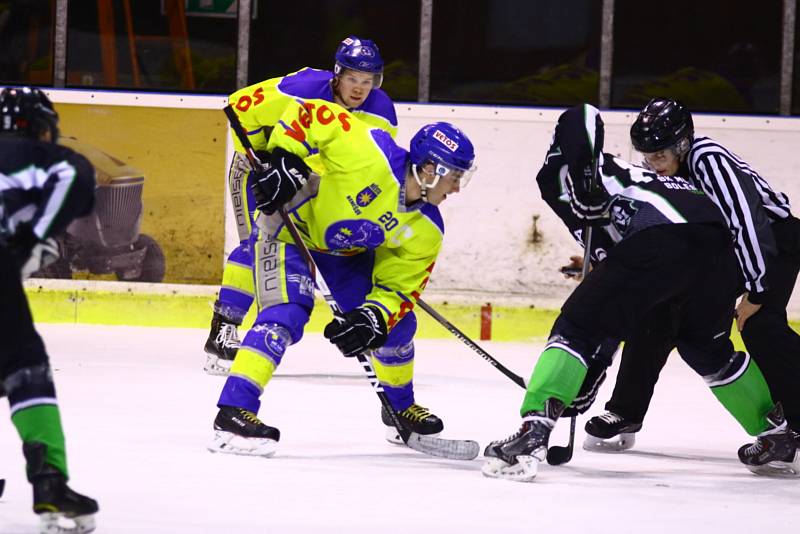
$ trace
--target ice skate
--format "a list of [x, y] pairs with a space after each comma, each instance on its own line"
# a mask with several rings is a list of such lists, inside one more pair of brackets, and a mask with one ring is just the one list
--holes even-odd
[[777, 403], [773, 409], [767, 414], [769, 428], [757, 436], [756, 442], [744, 445], [738, 451], [739, 459], [753, 473], [764, 476], [791, 477], [800, 477], [800, 448], [798, 448], [797, 435], [791, 430], [787, 426], [780, 403]]
[[205, 345], [204, 349], [207, 354], [207, 358], [204, 369], [207, 374], [214, 375], [227, 375], [238, 350], [240, 346], [240, 341], [238, 337], [237, 328], [238, 324], [232, 322], [215, 311], [212, 321], [210, 333]]
[[51, 465], [44, 463], [46, 447], [43, 443], [24, 443], [23, 450], [28, 464], [28, 476], [33, 488], [33, 510], [40, 518], [40, 532], [44, 534], [80, 534], [92, 532], [96, 528], [94, 515], [98, 510], [98, 505], [95, 500], [77, 493], [67, 485], [65, 476]]
[[601, 415], [591, 418], [585, 425], [586, 436], [583, 445], [584, 450], [595, 452], [621, 452], [631, 449], [635, 443], [635, 435], [642, 427], [642, 423], [634, 423], [612, 412], [608, 411]]
[[499, 478], [522, 482], [531, 482], [538, 475], [538, 465], [546, 460], [549, 438], [558, 416], [564, 409], [564, 404], [555, 399], [548, 399], [544, 411], [532, 411], [525, 414], [520, 428], [517, 432], [506, 439], [492, 442], [486, 448], [483, 455], [488, 458], [482, 469], [483, 474], [488, 477]]
[[211, 452], [270, 457], [275, 453], [280, 437], [280, 431], [263, 423], [253, 412], [241, 408], [229, 406], [222, 406], [215, 419], [214, 426], [215, 434], [212, 442], [207, 446]]
[[[443, 423], [441, 419], [432, 413], [426, 408], [414, 403], [408, 408], [397, 414], [404, 427], [420, 435], [437, 436], [443, 431]], [[383, 424], [387, 426], [385, 438], [391, 443], [400, 444], [404, 443], [396, 429], [390, 416], [386, 409], [382, 407], [381, 412], [381, 417]]]

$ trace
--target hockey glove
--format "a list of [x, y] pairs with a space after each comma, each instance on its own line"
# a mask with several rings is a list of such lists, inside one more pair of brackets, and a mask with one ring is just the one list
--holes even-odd
[[583, 167], [571, 166], [566, 179], [566, 184], [568, 189], [570, 206], [573, 212], [580, 219], [591, 225], [603, 225], [608, 224], [609, 220], [608, 212], [611, 201], [610, 196], [601, 183], [597, 183], [597, 178], [593, 176], [591, 164]]
[[586, 376], [576, 397], [570, 405], [562, 412], [561, 417], [574, 417], [587, 411], [596, 399], [599, 389], [606, 377], [606, 371], [607, 367], [603, 365], [590, 365]]
[[269, 164], [264, 170], [256, 172], [251, 181], [251, 187], [256, 203], [256, 207], [268, 215], [272, 214], [293, 198], [294, 196], [307, 182], [310, 171], [300, 157], [280, 148], [275, 148], [270, 157]]
[[20, 223], [13, 235], [5, 239], [5, 245], [20, 270], [22, 280], [27, 279], [34, 273], [56, 261], [59, 256], [59, 249], [56, 242], [52, 237], [40, 242], [29, 223]]
[[379, 309], [373, 306], [362, 306], [344, 314], [343, 321], [334, 320], [325, 327], [324, 336], [337, 346], [345, 357], [351, 357], [370, 349], [378, 348], [386, 342], [388, 331], [385, 321]]

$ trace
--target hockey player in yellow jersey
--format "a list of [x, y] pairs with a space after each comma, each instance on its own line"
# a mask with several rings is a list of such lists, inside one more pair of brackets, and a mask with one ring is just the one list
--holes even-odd
[[[348, 109], [353, 116], [394, 136], [397, 131], [397, 120], [393, 103], [387, 94], [381, 89], [383, 64], [378, 48], [373, 41], [352, 36], [341, 42], [335, 54], [335, 63], [333, 71], [305, 68], [285, 76], [269, 79], [241, 89], [230, 95], [229, 102], [235, 110], [255, 151], [265, 150], [271, 132], [288, 106], [295, 98], [320, 99], [336, 103]], [[250, 308], [254, 298], [252, 253], [248, 241], [253, 228], [254, 201], [245, 182], [252, 171], [238, 139], [234, 136], [235, 153], [228, 176], [231, 199], [240, 243], [227, 258], [218, 299], [215, 303], [211, 329], [205, 348], [207, 355], [205, 370], [210, 374], [226, 375], [239, 344], [237, 328]], [[319, 157], [312, 154], [305, 162], [317, 172], [321, 172]]]
[[[281, 433], [258, 418], [259, 397], [289, 346], [299, 341], [312, 309], [314, 280], [276, 211], [285, 205], [338, 304], [345, 310], [344, 323], [330, 322], [324, 333], [346, 357], [371, 350], [373, 367], [402, 423], [418, 434], [435, 435], [443, 430], [443, 421], [415, 402], [413, 386], [413, 336], [417, 327], [413, 309], [430, 276], [443, 240], [444, 224], [437, 205], [466, 184], [474, 170], [474, 149], [468, 137], [455, 126], [443, 122], [426, 125], [413, 136], [409, 152], [398, 146], [387, 132], [369, 127], [339, 105], [318, 99], [298, 101], [287, 109], [269, 140], [269, 165], [257, 175], [253, 190], [260, 213], [256, 221], [262, 235], [254, 245], [255, 263], [261, 267], [255, 281], [260, 311], [253, 326], [243, 339], [218, 403], [214, 440], [209, 448], [215, 451], [268, 456], [274, 452]], [[312, 174], [302, 159], [317, 151], [326, 170], [322, 177]], [[382, 413], [385, 426], [392, 425], [387, 413]], [[390, 441], [400, 441], [391, 427]]]

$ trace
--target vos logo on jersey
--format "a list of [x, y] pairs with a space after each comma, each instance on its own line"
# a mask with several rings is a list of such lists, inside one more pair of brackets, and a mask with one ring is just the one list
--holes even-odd
[[448, 137], [442, 132], [440, 130], [436, 130], [433, 135], [433, 138], [437, 140], [443, 144], [446, 148], [452, 152], [454, 152], [458, 149], [459, 145]]

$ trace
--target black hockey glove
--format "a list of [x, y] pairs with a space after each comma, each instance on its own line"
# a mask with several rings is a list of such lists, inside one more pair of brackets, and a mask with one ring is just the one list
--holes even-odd
[[264, 170], [256, 172], [251, 181], [251, 188], [253, 192], [257, 208], [268, 215], [272, 214], [293, 198], [296, 193], [306, 184], [310, 171], [300, 157], [280, 148], [276, 148], [272, 153], [269, 160], [269, 164]]
[[586, 376], [576, 397], [570, 405], [562, 412], [561, 417], [574, 417], [587, 411], [596, 399], [599, 389], [606, 377], [606, 373], [607, 367], [603, 365], [590, 365]]
[[373, 306], [361, 306], [344, 314], [343, 321], [334, 320], [325, 327], [324, 336], [337, 346], [345, 357], [351, 357], [370, 349], [378, 348], [386, 342], [388, 331], [385, 321], [379, 309]]
[[593, 176], [594, 172], [590, 164], [582, 167], [575, 165], [570, 166], [566, 182], [569, 192], [570, 207], [577, 217], [591, 225], [603, 225], [608, 224], [609, 220], [608, 210], [611, 202], [610, 196], [597, 177]]
[[34, 273], [54, 262], [59, 256], [59, 249], [56, 242], [52, 237], [40, 242], [29, 223], [20, 223], [13, 235], [5, 237], [4, 244], [14, 261], [21, 274], [23, 280], [27, 279]]

